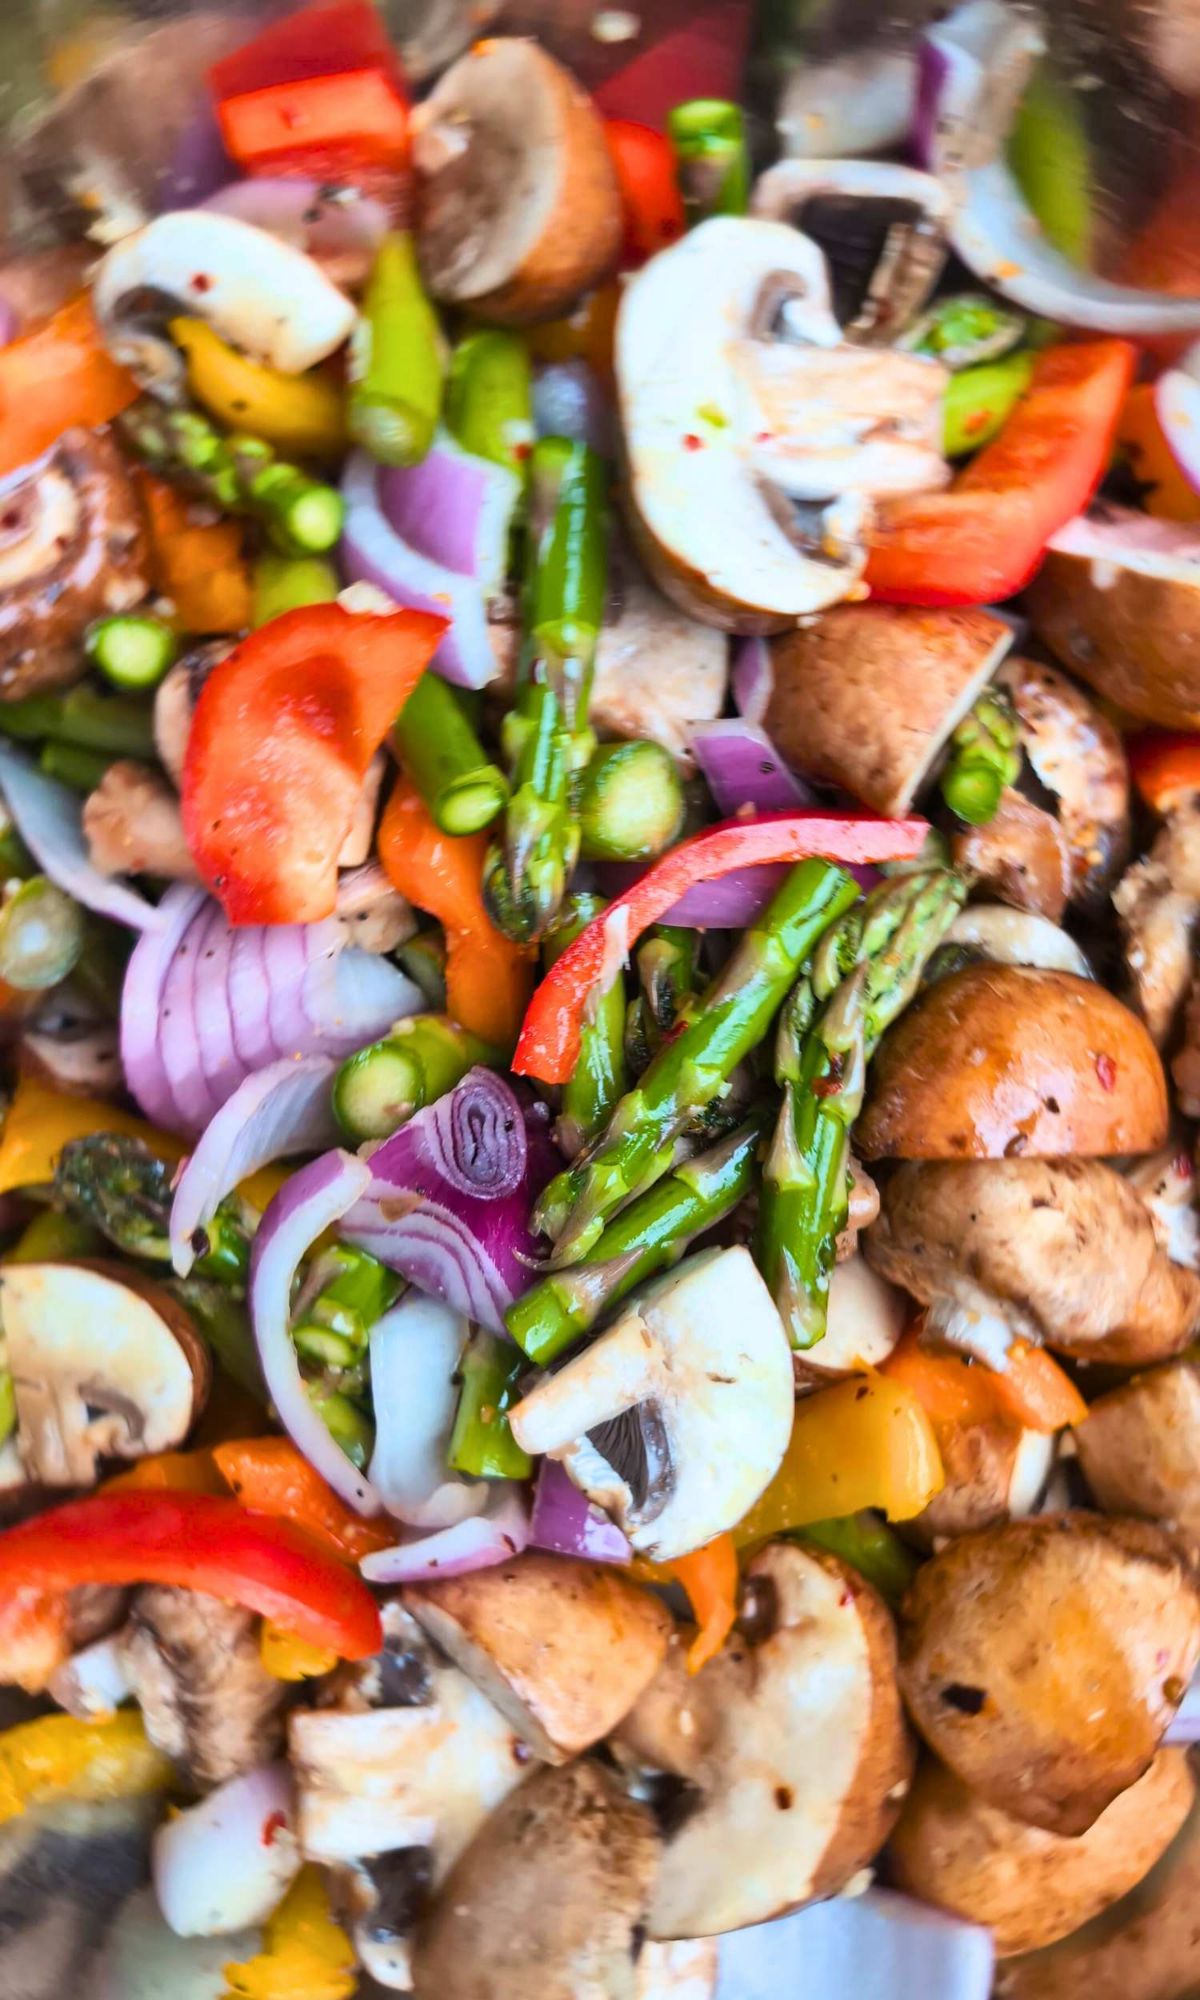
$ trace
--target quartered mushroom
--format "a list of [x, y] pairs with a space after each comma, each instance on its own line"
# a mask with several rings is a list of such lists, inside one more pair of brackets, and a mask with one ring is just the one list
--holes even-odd
[[897, 1691], [895, 1636], [885, 1607], [859, 1575], [822, 1551], [773, 1543], [747, 1564], [742, 1630], [698, 1677], [689, 1680], [677, 1650], [618, 1735], [626, 1753], [686, 1782], [685, 1809], [666, 1843], [645, 1927], [652, 1938], [686, 1938], [716, 1934], [761, 1922], [841, 1889], [873, 1858], [890, 1830], [911, 1775], [912, 1754]]
[[1188, 999], [1189, 1003], [1184, 1022], [1184, 1049], [1176, 1075], [1184, 1111], [1193, 1116], [1189, 1100], [1200, 1100], [1200, 1072], [1185, 1053], [1195, 1039], [1192, 1020], [1193, 942], [1200, 916], [1200, 795], [1185, 794], [1170, 805], [1148, 854], [1131, 865], [1115, 888], [1112, 899], [1119, 919], [1130, 996], [1159, 1048], [1173, 1041]]
[[[837, 1263], [830, 1277], [826, 1330], [814, 1346], [793, 1354], [793, 1369], [798, 1390], [805, 1387], [818, 1388], [826, 1382], [879, 1367], [887, 1359], [901, 1337], [910, 1310], [902, 1294], [882, 1278], [859, 1253]], [[873, 1222], [878, 1211], [878, 1196], [869, 1220]]]
[[1080, 1465], [1095, 1503], [1104, 1511], [1155, 1520], [1180, 1533], [1200, 1553], [1200, 1372], [1193, 1361], [1184, 1357], [1135, 1377], [1092, 1402], [1086, 1419], [1074, 1433]]
[[939, 486], [948, 477], [940, 446], [944, 371], [926, 358], [850, 347], [833, 317], [825, 258], [817, 245], [784, 223], [716, 216], [650, 261], [625, 287], [616, 328], [616, 370], [626, 452], [628, 510], [637, 546], [655, 580], [681, 607], [731, 631], [777, 632], [855, 592], [864, 565], [863, 535], [874, 496]]
[[970, 903], [954, 918], [928, 968], [929, 977], [973, 963], [992, 963], [1067, 972], [1087, 980], [1093, 976], [1089, 962], [1076, 940], [1066, 931], [1037, 912], [1003, 903]]
[[995, 1420], [968, 1424], [938, 1425], [938, 1442], [946, 1483], [921, 1512], [902, 1524], [905, 1537], [928, 1551], [943, 1540], [1036, 1512], [1054, 1467], [1056, 1449], [1054, 1436]]
[[344, 343], [356, 321], [355, 307], [310, 258], [269, 233], [239, 219], [212, 211], [183, 209], [165, 213], [121, 241], [102, 260], [93, 283], [92, 300], [101, 333], [110, 354], [145, 387], [165, 401], [176, 401], [183, 395], [186, 362], [165, 331], [172, 319], [183, 316], [203, 319], [230, 344], [254, 359], [288, 374], [299, 374], [325, 359]]
[[119, 759], [108, 766], [96, 788], [88, 796], [83, 807], [82, 824], [91, 862], [103, 875], [146, 874], [167, 880], [196, 881], [200, 878], [185, 838], [180, 802], [176, 791], [154, 767], [129, 759]]
[[1129, 845], [1129, 774], [1120, 733], [1087, 696], [1056, 669], [1015, 654], [1004, 661], [995, 679], [1011, 700], [1020, 724], [1020, 743], [1033, 783], [1040, 788], [1065, 840], [1070, 863], [1069, 902], [1095, 907], [1126, 858]]
[[175, 1761], [193, 1787], [204, 1791], [251, 1770], [280, 1754], [284, 1734], [283, 1710], [291, 1690], [261, 1664], [259, 1619], [244, 1608], [190, 1588], [146, 1585], [136, 1592], [120, 1641], [120, 1662], [139, 1705], [149, 1740]]
[[420, 1626], [448, 1657], [468, 1675], [542, 1759], [563, 1764], [605, 1738], [630, 1709], [661, 1665], [673, 1624], [660, 1600], [602, 1565], [531, 1552], [502, 1565], [408, 1589], [403, 1600]]
[[690, 732], [693, 725], [718, 718], [724, 706], [728, 678], [727, 641], [721, 632], [690, 617], [649, 582], [620, 542], [610, 550], [608, 597], [598, 643], [589, 721], [601, 736], [648, 736], [690, 764]]
[[169, 1450], [182, 1442], [205, 1401], [212, 1372], [208, 1352], [185, 1309], [164, 1289], [124, 1267], [82, 1264], [8, 1264], [0, 1272], [0, 1324], [16, 1399], [18, 1445], [28, 1477], [48, 1486], [92, 1485], [103, 1457], [130, 1459]]
[[85, 668], [81, 642], [86, 627], [93, 619], [131, 609], [150, 589], [146, 532], [134, 489], [120, 455], [107, 433], [68, 428], [47, 456], [0, 484], [0, 698], [10, 700], [79, 680]]
[[445, 73], [413, 115], [413, 160], [417, 178], [417, 246], [425, 280], [434, 298], [461, 306], [494, 323], [521, 324], [553, 317], [609, 273], [616, 261], [624, 226], [621, 199], [601, 120], [590, 98], [566, 70], [532, 40], [502, 37], [480, 41]]
[[782, 1461], [793, 1419], [792, 1355], [774, 1303], [746, 1248], [738, 1247], [697, 1254], [628, 1304], [613, 1327], [580, 1355], [540, 1383], [509, 1413], [513, 1435], [526, 1451], [558, 1458], [588, 1497], [614, 1516], [638, 1551], [662, 1561], [700, 1547], [741, 1520], [761, 1494]]

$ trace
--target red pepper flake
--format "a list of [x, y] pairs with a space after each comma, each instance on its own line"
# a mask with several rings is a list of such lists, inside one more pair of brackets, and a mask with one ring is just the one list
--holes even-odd
[[198, 273], [193, 275], [190, 281], [190, 288], [201, 295], [211, 290], [214, 282], [212, 277], [204, 273]]
[[767, 445], [774, 442], [775, 436], [774, 432], [770, 430], [763, 430], [755, 435], [754, 442], [759, 445]]
[[1115, 1089], [1117, 1078], [1117, 1065], [1112, 1056], [1104, 1051], [1095, 1056], [1095, 1070], [1102, 1089], [1109, 1093]]
[[288, 1821], [286, 1812], [277, 1809], [268, 1816], [264, 1822], [261, 1837], [264, 1847], [272, 1847], [279, 1833], [286, 1830]]
[[841, 1087], [840, 1078], [833, 1073], [825, 1077], [814, 1079], [810, 1085], [813, 1096], [819, 1099], [827, 1098], [839, 1094]]
[[686, 433], [683, 440], [684, 447], [688, 452], [693, 452], [703, 448], [704, 440], [698, 435], [694, 433]]
[[532, 447], [529, 442], [517, 442], [513, 448], [513, 456], [519, 462], [523, 462], [531, 456]]

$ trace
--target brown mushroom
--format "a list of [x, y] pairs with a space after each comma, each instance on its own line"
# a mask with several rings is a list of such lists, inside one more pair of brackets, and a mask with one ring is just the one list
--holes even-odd
[[1066, 841], [1071, 863], [1070, 901], [1094, 905], [1126, 858], [1129, 842], [1129, 774], [1121, 736], [1105, 715], [1059, 671], [1021, 656], [1006, 658], [995, 680], [1010, 696], [1019, 718], [1022, 749], [1036, 780], [1055, 802], [1057, 822]]
[[1072, 860], [1066, 835], [1057, 818], [1013, 787], [1005, 787], [993, 817], [983, 826], [964, 828], [952, 836], [950, 846], [952, 863], [975, 881], [977, 885], [1017, 911], [1033, 913], [1057, 924], [1071, 896]]
[[0, 502], [0, 699], [12, 700], [79, 680], [85, 666], [81, 642], [87, 624], [99, 617], [127, 610], [144, 598], [150, 586], [145, 528], [134, 490], [118, 451], [107, 433], [68, 429], [45, 460], [5, 484]]
[[1093, 1156], [1146, 1153], [1161, 1146], [1167, 1134], [1167, 1093], [1161, 1062], [1143, 1024], [1101, 986], [1069, 974], [1007, 966], [971, 966], [937, 981], [908, 1009], [884, 1039], [871, 1071], [867, 1103], [855, 1131], [855, 1146], [868, 1161], [888, 1157], [916, 1159]]
[[1148, 855], [1131, 865], [1113, 892], [1113, 901], [1118, 914], [1133, 1003], [1141, 1013], [1157, 1046], [1164, 1047], [1172, 1041], [1192, 975], [1192, 944], [1200, 908], [1200, 795], [1186, 794], [1172, 803]]
[[1200, 1372], [1192, 1361], [1180, 1359], [1140, 1375], [1097, 1399], [1074, 1434], [1081, 1469], [1096, 1503], [1105, 1511], [1138, 1516], [1180, 1531], [1200, 1553]]
[[649, 736], [680, 758], [690, 760], [690, 731], [694, 725], [718, 718], [724, 705], [728, 675], [727, 642], [722, 633], [694, 620], [663, 596], [645, 577], [621, 540], [610, 551], [609, 592], [599, 639], [589, 720], [600, 734], [621, 737]]
[[121, 758], [107, 767], [101, 781], [84, 803], [82, 821], [91, 863], [103, 874], [112, 875], [145, 873], [168, 880], [197, 881], [198, 873], [186, 841], [179, 798], [171, 786], [152, 766]]
[[268, 1761], [278, 1753], [284, 1734], [283, 1712], [290, 1688], [266, 1670], [260, 1656], [258, 1617], [240, 1606], [192, 1589], [155, 1585], [137, 1590], [120, 1642], [120, 1664], [137, 1699], [150, 1741], [176, 1761], [195, 1787], [208, 1789]]
[[609, 273], [616, 260], [623, 230], [621, 199], [601, 120], [591, 100], [566, 70], [532, 40], [500, 37], [480, 42], [445, 73], [413, 115], [413, 155], [417, 178], [417, 246], [425, 279], [433, 296], [496, 323], [521, 324], [553, 317]]
[[1054, 1464], [1055, 1440], [1045, 1433], [1021, 1429], [1000, 1420], [967, 1424], [938, 1425], [938, 1442], [946, 1483], [921, 1512], [902, 1524], [905, 1538], [929, 1551], [947, 1539], [1033, 1513], [1042, 1498]]

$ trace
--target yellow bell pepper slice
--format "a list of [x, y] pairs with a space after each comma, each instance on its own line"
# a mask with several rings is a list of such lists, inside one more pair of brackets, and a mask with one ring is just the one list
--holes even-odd
[[872, 1374], [843, 1381], [802, 1400], [797, 1406], [791, 1437], [781, 1468], [756, 1505], [733, 1533], [736, 1543], [743, 1547], [815, 1521], [852, 1514], [864, 1508], [878, 1508], [891, 1520], [905, 1520], [917, 1515], [944, 1485], [944, 1471], [933, 1425], [915, 1395], [904, 1385]]
[[329, 1673], [338, 1661], [336, 1652], [314, 1646], [268, 1620], [264, 1620], [260, 1632], [260, 1659], [265, 1670], [274, 1677], [286, 1682], [295, 1682]]
[[222, 2000], [350, 2000], [357, 1983], [355, 1955], [345, 1931], [331, 1917], [323, 1876], [315, 1866], [303, 1868], [288, 1893], [264, 1926], [262, 1950], [250, 1961], [227, 1963], [223, 1972], [229, 1986]]
[[217, 420], [234, 431], [248, 433], [284, 451], [304, 457], [333, 458], [345, 449], [346, 435], [342, 395], [332, 377], [319, 373], [290, 376], [239, 355], [204, 321], [183, 317], [170, 322], [170, 336], [186, 357], [188, 381], [193, 395]]
[[90, 1722], [65, 1715], [49, 1715], [15, 1727], [0, 1735], [0, 1824], [20, 1816], [28, 1807], [60, 1798], [97, 1802], [150, 1794], [166, 1789], [174, 1777], [169, 1760], [148, 1741], [139, 1712], [127, 1711]]

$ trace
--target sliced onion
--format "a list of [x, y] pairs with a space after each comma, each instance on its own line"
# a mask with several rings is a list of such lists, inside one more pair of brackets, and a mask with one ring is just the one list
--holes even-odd
[[907, 50], [877, 48], [843, 55], [823, 64], [798, 63], [791, 71], [783, 88], [775, 121], [785, 158], [854, 158], [898, 148], [910, 129], [917, 75], [916, 55]]
[[370, 583], [396, 604], [450, 618], [451, 624], [434, 657], [435, 668], [450, 682], [481, 689], [496, 677], [499, 668], [489, 638], [486, 594], [478, 582], [420, 554], [401, 539], [385, 517], [379, 498], [377, 469], [366, 455], [358, 452], [350, 457], [341, 484], [346, 513], [340, 552], [342, 571], [349, 581]]
[[[236, 928], [232, 937], [225, 982], [237, 1053], [246, 1073], [251, 1074], [275, 1060], [282, 1053], [275, 1044], [270, 1031], [269, 994], [264, 955], [264, 931], [260, 926]], [[206, 993], [201, 992], [201, 1005], [206, 1003]]]
[[173, 1128], [179, 1115], [167, 1078], [160, 1047], [160, 1024], [164, 986], [178, 947], [207, 900], [204, 890], [178, 883], [167, 890], [160, 907], [162, 925], [145, 933], [136, 945], [128, 963], [122, 991], [120, 1024], [121, 1058], [127, 1087], [145, 1114], [153, 1121]]
[[1190, 351], [1184, 365], [1166, 370], [1159, 378], [1154, 389], [1154, 402], [1157, 419], [1181, 474], [1193, 490], [1200, 492], [1200, 358], [1200, 347]]
[[376, 1420], [376, 1444], [368, 1474], [388, 1513], [412, 1527], [443, 1529], [482, 1511], [489, 1497], [486, 1482], [470, 1482], [447, 1471], [447, 1451], [459, 1398], [458, 1364], [470, 1330], [468, 1321], [444, 1303], [413, 1290], [376, 1323], [370, 1334], [371, 1381]]
[[218, 1106], [237, 1089], [246, 1074], [237, 1046], [229, 996], [229, 969], [232, 947], [224, 938], [226, 927], [220, 905], [213, 902], [204, 931], [197, 923], [196, 961], [194, 966], [192, 1007], [202, 1071]]
[[370, 1481], [353, 1466], [309, 1401], [290, 1334], [290, 1311], [293, 1279], [304, 1257], [315, 1241], [360, 1200], [372, 1182], [368, 1164], [339, 1149], [326, 1153], [293, 1175], [268, 1206], [253, 1243], [249, 1293], [250, 1313], [264, 1381], [281, 1426], [309, 1462], [348, 1504], [361, 1514], [377, 1514], [382, 1504]]
[[196, 976], [205, 948], [215, 956], [219, 947], [209, 942], [220, 908], [214, 902], [206, 900], [176, 948], [163, 984], [159, 1033], [159, 1050], [174, 1107], [173, 1128], [190, 1133], [201, 1131], [219, 1107], [215, 1091], [210, 1089], [205, 1075], [202, 1049], [196, 1024]]
[[289, 1763], [282, 1761], [235, 1776], [194, 1805], [175, 1813], [156, 1829], [152, 1847], [152, 1875], [159, 1906], [169, 1927], [180, 1937], [225, 1935], [266, 1921], [299, 1873], [303, 1858], [297, 1836], [295, 1786]]
[[558, 1461], [545, 1457], [539, 1466], [530, 1525], [529, 1546], [597, 1562], [629, 1563], [633, 1549], [621, 1529], [574, 1484]]
[[267, 231], [312, 257], [336, 281], [351, 286], [363, 280], [390, 225], [389, 212], [382, 202], [352, 189], [339, 189], [310, 180], [264, 177], [236, 181], [219, 189], [198, 206], [234, 217]]
[[282, 1059], [243, 1081], [211, 1120], [184, 1168], [175, 1191], [170, 1220], [170, 1238], [173, 1265], [179, 1276], [187, 1276], [196, 1257], [195, 1239], [213, 1217], [222, 1200], [245, 1178], [283, 1157], [326, 1149], [338, 1135], [331, 1105], [331, 1082], [337, 1066], [330, 1057], [316, 1055], [295, 1059]]
[[512, 1481], [491, 1481], [485, 1512], [429, 1535], [364, 1557], [359, 1566], [366, 1581], [380, 1585], [434, 1580], [439, 1577], [460, 1575], [495, 1566], [524, 1551], [529, 1541], [529, 1508], [522, 1488]]
[[592, 368], [582, 360], [549, 363], [536, 371], [533, 383], [533, 409], [535, 429], [539, 437], [559, 436], [585, 443], [605, 457], [614, 456], [614, 415], [612, 403]]
[[731, 688], [735, 705], [740, 716], [751, 725], [761, 725], [771, 698], [774, 677], [769, 648], [766, 640], [760, 637], [749, 637], [738, 641], [734, 655], [731, 676]]
[[508, 568], [510, 528], [521, 497], [521, 483], [509, 469], [468, 453], [446, 434], [439, 434], [427, 456], [411, 468], [380, 468], [377, 477], [378, 500], [388, 523], [409, 548], [460, 575], [474, 580], [489, 598], [503, 588]]
[[19, 833], [46, 875], [60, 888], [88, 910], [139, 931], [150, 931], [162, 925], [161, 905], [155, 906], [119, 879], [101, 874], [91, 862], [82, 824], [82, 802], [77, 794], [42, 773], [8, 743], [0, 740], [0, 792]]
[[1197, 1676], [1192, 1682], [1176, 1714], [1168, 1728], [1164, 1739], [1167, 1744], [1183, 1746], [1200, 1743], [1200, 1676]]
[[893, 1891], [874, 1889], [813, 1904], [789, 1916], [721, 1937], [719, 1993], [741, 2000], [773, 2000], [795, 1989], [796, 1967], [804, 1966], [804, 1991], [819, 1995], [886, 1995], [905, 2000], [936, 1996], [938, 2000], [988, 2000], [993, 1980], [994, 1948], [990, 1931]]
[[817, 804], [815, 793], [792, 772], [762, 728], [738, 718], [694, 725], [689, 733], [692, 750], [723, 818], [762, 812], [783, 811]]

